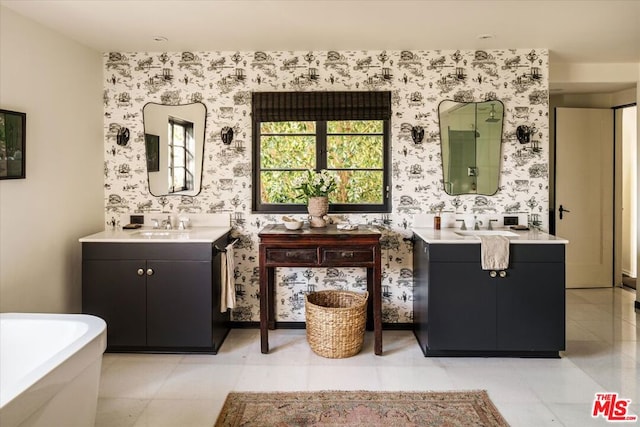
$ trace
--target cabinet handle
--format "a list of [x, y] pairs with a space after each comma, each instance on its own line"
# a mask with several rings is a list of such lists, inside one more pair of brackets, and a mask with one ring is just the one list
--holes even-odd
[[288, 251], [284, 253], [287, 258], [294, 257], [296, 256], [296, 253], [292, 251]]
[[340, 255], [343, 258], [353, 258], [354, 256], [354, 252], [352, 251], [344, 251], [346, 252], [341, 252]]
[[150, 267], [146, 272], [147, 276], [151, 276], [155, 273], [154, 272]]
[[505, 278], [507, 275], [506, 271], [501, 271], [500, 270], [499, 275], [501, 278]]
[[141, 268], [137, 270], [137, 275], [139, 276], [143, 276], [144, 274], [144, 270]]
[[493, 278], [497, 277], [497, 273], [496, 271], [492, 271], [489, 273], [491, 278]]

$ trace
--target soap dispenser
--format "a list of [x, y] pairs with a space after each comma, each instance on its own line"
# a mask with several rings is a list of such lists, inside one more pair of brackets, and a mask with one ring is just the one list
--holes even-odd
[[440, 230], [441, 228], [441, 209], [434, 217], [434, 224], [433, 226], [434, 230]]

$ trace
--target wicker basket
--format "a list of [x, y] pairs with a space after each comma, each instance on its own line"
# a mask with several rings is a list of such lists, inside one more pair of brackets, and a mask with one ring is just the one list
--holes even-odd
[[306, 331], [307, 340], [312, 350], [318, 355], [329, 358], [343, 358], [352, 356], [360, 352], [363, 343], [366, 320], [368, 292], [361, 293], [346, 291], [327, 290], [309, 293], [305, 297]]

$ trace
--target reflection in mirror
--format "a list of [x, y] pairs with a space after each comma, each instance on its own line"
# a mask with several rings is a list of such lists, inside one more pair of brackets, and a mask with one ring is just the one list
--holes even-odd
[[500, 171], [501, 141], [502, 137], [504, 106], [500, 101], [494, 100], [483, 102], [462, 103], [448, 100], [440, 102], [438, 107], [442, 153], [444, 190], [449, 195], [472, 194], [494, 195], [497, 191]]
[[143, 115], [145, 138], [145, 145], [149, 190], [152, 195], [159, 196], [175, 194], [179, 195], [196, 196], [200, 191], [201, 187], [205, 131], [206, 107], [203, 103], [197, 103], [182, 105], [167, 105], [152, 103], [147, 103], [143, 109]]

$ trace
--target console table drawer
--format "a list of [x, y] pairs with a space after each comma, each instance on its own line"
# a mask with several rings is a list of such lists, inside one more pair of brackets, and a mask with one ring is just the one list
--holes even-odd
[[322, 264], [333, 264], [337, 265], [341, 264], [364, 263], [374, 263], [374, 250], [371, 248], [333, 248], [331, 249], [321, 249], [321, 260]]
[[303, 264], [307, 264], [312, 263], [317, 264], [318, 260], [317, 255], [317, 251], [315, 248], [303, 249], [298, 249], [275, 248], [266, 250], [266, 263], [279, 263], [294, 264], [298, 263]]

